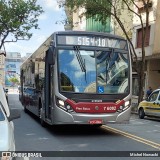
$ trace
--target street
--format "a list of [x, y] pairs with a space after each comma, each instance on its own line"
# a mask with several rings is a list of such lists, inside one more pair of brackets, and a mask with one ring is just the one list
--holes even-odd
[[[103, 156], [101, 158], [97, 156], [87, 157], [87, 153], [85, 157], [78, 157], [71, 156], [63, 157], [54, 157], [57, 160], [66, 159], [70, 160], [93, 159], [91, 160], [104, 159], [119, 160], [123, 158], [123, 160], [128, 159], [132, 159], [137, 160], [141, 159], [150, 160], [155, 159], [159, 159], [159, 157], [127, 157], [123, 156], [124, 151], [129, 151], [134, 153], [138, 152], [153, 151], [159, 153], [160, 149], [160, 141], [159, 137], [160, 131], [160, 120], [153, 118], [139, 119], [138, 115], [132, 114], [129, 124], [110, 124], [106, 126], [105, 125], [99, 128], [88, 126], [57, 126], [59, 127], [48, 126], [44, 128], [39, 124], [39, 119], [30, 113], [24, 113], [23, 108], [18, 98], [18, 93], [16, 90], [9, 92], [9, 106], [22, 109], [21, 118], [17, 119], [13, 121], [15, 125], [15, 132], [16, 150], [24, 152], [27, 151], [35, 152], [38, 151], [82, 151], [83, 156], [84, 155], [83, 151], [94, 151], [92, 153], [98, 154], [101, 153], [100, 151], [122, 151], [122, 156], [118, 158], [119, 157], [115, 155], [111, 155], [111, 157]], [[30, 160], [39, 159], [54, 159], [52, 157], [48, 157], [44, 158], [30, 158]], [[69, 152], [69, 154], [74, 153], [75, 152]], [[116, 153], [121, 155], [121, 152]]]

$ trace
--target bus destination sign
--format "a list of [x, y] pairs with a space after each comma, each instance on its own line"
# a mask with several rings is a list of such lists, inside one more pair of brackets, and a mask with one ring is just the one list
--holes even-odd
[[75, 45], [86, 46], [103, 47], [115, 48], [122, 49], [126, 50], [127, 48], [127, 41], [120, 39], [113, 38], [107, 37], [89, 36], [85, 36], [81, 35], [75, 36], [74, 35], [72, 36], [66, 35], [68, 36], [62, 35], [58, 35], [58, 39], [57, 41], [58, 45]]

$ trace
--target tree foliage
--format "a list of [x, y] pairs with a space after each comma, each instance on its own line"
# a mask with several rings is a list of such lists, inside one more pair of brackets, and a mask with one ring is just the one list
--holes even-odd
[[43, 12], [42, 7], [36, 4], [37, 0], [0, 0], [0, 50], [4, 44], [4, 43], [9, 42], [15, 42], [18, 40], [28, 40], [30, 39], [32, 35], [31, 30], [33, 28], [38, 29], [38, 16]]
[[[132, 0], [66, 0], [65, 2], [61, 0], [60, 6], [67, 6], [67, 8], [69, 8], [71, 12], [75, 12], [79, 8], [85, 8], [85, 11], [81, 14], [83, 14], [87, 17], [96, 17], [97, 20], [103, 22], [101, 23], [106, 23], [106, 21], [108, 17], [112, 17], [116, 22], [123, 32], [130, 44], [130, 50], [132, 54], [132, 62], [136, 62], [136, 64], [134, 68], [137, 73], [139, 77], [139, 100], [137, 101], [141, 101], [143, 97], [143, 92], [145, 73], [144, 75], [145, 67], [145, 42], [146, 34], [149, 28], [149, 6], [150, 0], [136, 0], [138, 1]], [[140, 20], [139, 21], [142, 29], [142, 46], [141, 50], [142, 56], [140, 61], [139, 61], [133, 44], [132, 43], [131, 38], [132, 36], [128, 31], [127, 25], [124, 18], [123, 20], [121, 14], [128, 14], [128, 18], [130, 18], [132, 22], [132, 18], [135, 17]], [[142, 2], [143, 5], [145, 9], [144, 13], [139, 12], [135, 11], [140, 9], [136, 2]], [[129, 29], [132, 30], [132, 28]], [[144, 17], [145, 14], [145, 19]]]
[[17, 77], [13, 77], [8, 80], [14, 84], [18, 84], [19, 82], [18, 78]]

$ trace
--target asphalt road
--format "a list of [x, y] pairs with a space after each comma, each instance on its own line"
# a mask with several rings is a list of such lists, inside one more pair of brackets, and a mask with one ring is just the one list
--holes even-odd
[[[32, 152], [45, 151], [44, 154], [53, 155], [60, 154], [60, 156], [55, 157], [31, 158], [28, 159], [32, 160], [36, 159], [48, 160], [52, 159], [59, 160], [63, 159], [64, 160], [115, 160], [142, 160], [147, 160], [160, 159], [160, 157], [147, 157], [136, 156], [136, 153], [145, 153], [149, 151], [152, 151], [159, 154], [158, 156], [160, 156], [160, 139], [159, 140], [160, 127], [159, 120], [152, 119], [148, 119], [140, 120], [137, 115], [132, 115], [131, 119], [129, 124], [115, 124], [104, 126], [100, 128], [91, 127], [85, 126], [61, 126], [57, 127], [49, 126], [45, 128], [41, 127], [40, 123], [38, 118], [31, 114], [24, 113], [23, 108], [21, 104], [18, 99], [18, 91], [9, 92], [9, 103], [10, 107], [14, 107], [22, 109], [21, 118], [14, 120], [15, 128], [15, 132], [16, 150], [22, 152], [28, 151]], [[125, 157], [128, 153], [132, 155], [133, 152], [135, 156], [131, 156]], [[68, 155], [62, 155], [64, 154], [70, 154]], [[110, 155], [111, 153], [111, 157], [107, 157]]]

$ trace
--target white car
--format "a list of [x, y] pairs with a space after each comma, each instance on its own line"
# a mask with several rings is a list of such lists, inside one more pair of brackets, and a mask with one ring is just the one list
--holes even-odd
[[[7, 102], [3, 87], [0, 84], [0, 152], [6, 151], [4, 152], [11, 151], [15, 151], [15, 147], [14, 132], [14, 125], [12, 121], [12, 120], [20, 117], [20, 110], [15, 108], [10, 109]], [[1, 154], [0, 156], [1, 158]]]

